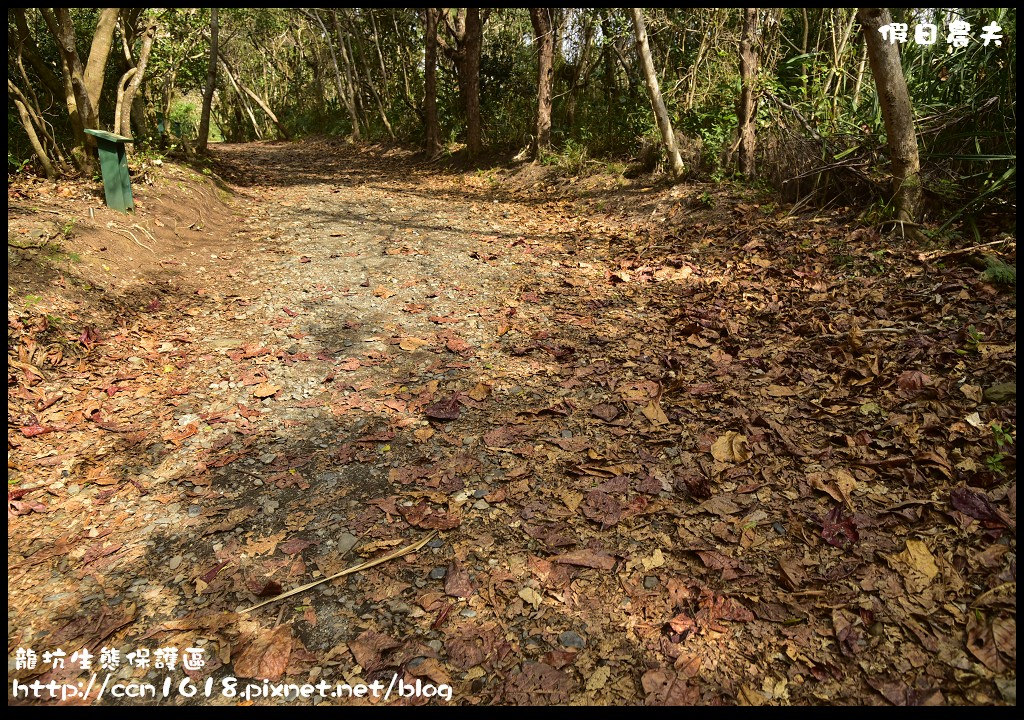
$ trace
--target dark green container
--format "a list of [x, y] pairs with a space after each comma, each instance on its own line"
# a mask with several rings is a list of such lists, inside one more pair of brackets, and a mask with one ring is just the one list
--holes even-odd
[[108, 207], [122, 212], [135, 211], [124, 144], [134, 142], [131, 138], [124, 137], [100, 130], [86, 129], [85, 132], [97, 138], [98, 151], [105, 193], [105, 200]]

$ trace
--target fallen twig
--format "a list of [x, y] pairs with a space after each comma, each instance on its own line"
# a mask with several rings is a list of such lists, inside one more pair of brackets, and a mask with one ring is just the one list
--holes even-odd
[[299, 594], [307, 590], [340, 577], [364, 570], [414, 552], [420, 549], [436, 535], [436, 531], [433, 531], [419, 541], [394, 551], [382, 557], [356, 565], [326, 578], [307, 584], [281, 594], [251, 607], [241, 610], [240, 613], [247, 613], [279, 600]]
[[817, 338], [838, 338], [847, 337], [851, 335], [877, 333], [885, 334], [890, 333], [901, 333], [920, 329], [918, 328], [907, 328], [890, 327], [886, 328], [870, 328], [851, 330], [844, 333], [828, 334], [822, 334], [817, 336]]
[[965, 248], [955, 250], [943, 251], [932, 251], [918, 254], [916, 258], [920, 261], [924, 261], [964, 254], [967, 254], [980, 249], [1004, 243], [1012, 243], [1016, 241], [1010, 237]]

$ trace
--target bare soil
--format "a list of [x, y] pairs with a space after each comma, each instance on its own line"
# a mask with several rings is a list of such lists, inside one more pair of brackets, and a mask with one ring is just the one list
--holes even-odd
[[[429, 165], [404, 149], [311, 141], [218, 146], [214, 175], [167, 163], [136, 179], [136, 215], [106, 211], [92, 183], [9, 185], [9, 656], [17, 649], [203, 647], [208, 664], [192, 678], [256, 675], [289, 682], [354, 682], [399, 676], [452, 685], [459, 704], [1015, 704], [1015, 298], [964, 265], [918, 262], [916, 251], [854, 224], [847, 210], [795, 218], [752, 191], [729, 185], [670, 184], [603, 175], [567, 180], [538, 167], [465, 173]], [[244, 614], [256, 602], [420, 540], [434, 531], [430, 544], [411, 554]], [[8, 677], [73, 682], [87, 673], [41, 665]], [[161, 680], [167, 671], [120, 665], [111, 680]]]

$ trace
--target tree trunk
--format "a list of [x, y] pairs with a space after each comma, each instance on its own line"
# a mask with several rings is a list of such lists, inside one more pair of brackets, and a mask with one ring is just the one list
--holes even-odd
[[859, 8], [857, 13], [865, 35], [869, 60], [883, 116], [892, 168], [892, 196], [898, 221], [913, 223], [917, 216], [921, 199], [920, 165], [912, 105], [902, 68], [897, 45], [887, 42], [879, 32], [879, 28], [892, 22], [888, 8]]
[[435, 157], [441, 152], [441, 138], [437, 112], [436, 84], [437, 54], [437, 30], [439, 11], [435, 8], [425, 8], [425, 57], [424, 80], [424, 118], [426, 134], [425, 148], [428, 157]]
[[466, 13], [465, 34], [465, 55], [463, 61], [463, 71], [459, 73], [460, 79], [460, 88], [464, 102], [467, 126], [467, 145], [470, 158], [475, 158], [481, 154], [483, 148], [480, 109], [480, 82], [479, 73], [482, 44], [482, 24], [479, 8], [468, 8]]
[[[360, 138], [359, 122], [353, 101], [347, 91], [346, 86], [342, 78], [336, 52], [330, 35], [317, 10], [310, 12], [302, 11], [308, 16], [316, 19], [324, 34], [324, 38], [328, 48], [335, 74], [337, 91], [340, 103], [344, 104], [349, 116], [352, 128], [350, 139], [357, 142]], [[336, 12], [334, 16], [335, 27], [338, 27]]]
[[62, 97], [63, 87], [62, 81], [43, 58], [28, 26], [25, 9], [17, 7], [14, 12], [20, 48], [43, 82], [55, 97]]
[[740, 70], [742, 85], [737, 113], [739, 136], [739, 170], [747, 180], [753, 180], [756, 174], [755, 165], [755, 146], [756, 142], [755, 125], [757, 100], [756, 93], [756, 85], [758, 58], [755, 40], [758, 30], [757, 8], [743, 8], [744, 18], [739, 54], [740, 60]]
[[352, 78], [352, 63], [349, 59], [345, 44], [345, 39], [338, 18], [336, 9], [332, 9], [332, 18], [334, 26], [338, 39], [339, 49], [345, 64], [347, 93], [346, 94], [346, 102], [349, 110], [353, 125], [352, 139], [357, 142], [360, 138], [360, 133], [358, 111], [355, 85]]
[[94, 108], [98, 108], [104, 80], [106, 66], [110, 51], [114, 32], [120, 13], [120, 8], [104, 8], [100, 11], [83, 76], [85, 87]]
[[156, 35], [157, 27], [155, 22], [150, 22], [143, 33], [143, 39], [138, 62], [135, 68], [135, 72], [123, 94], [121, 105], [115, 118], [114, 134], [130, 135], [131, 131], [131, 113], [133, 101], [142, 83]]
[[[396, 136], [387, 114], [384, 101], [372, 76], [371, 62], [366, 58], [367, 53], [359, 38], [360, 30], [351, 16], [346, 11], [345, 18], [350, 30], [348, 39], [351, 40], [349, 47], [353, 67], [357, 81], [362, 82], [377, 107], [378, 114], [389, 136], [394, 140]], [[357, 62], [357, 57], [362, 62], [362, 71]], [[357, 56], [356, 48], [360, 51]]]
[[[257, 121], [246, 96], [239, 84], [233, 76], [225, 62], [221, 58], [221, 66], [232, 87], [239, 99], [239, 103], [245, 110], [249, 117], [257, 139], [262, 140], [262, 132]], [[169, 120], [165, 118], [165, 131], [169, 125]], [[238, 123], [239, 125], [244, 123]]]
[[859, 63], [853, 93], [852, 104], [852, 108], [855, 112], [859, 106], [860, 96], [867, 57], [866, 49], [861, 55]]
[[221, 54], [221, 59], [225, 70], [229, 78], [231, 78], [236, 88], [247, 95], [258, 105], [277, 128], [281, 136], [286, 140], [290, 140], [290, 134], [270, 108], [266, 101], [249, 88], [242, 83], [240, 76], [232, 72], [231, 67]]
[[682, 160], [679, 153], [667, 109], [663, 101], [651, 54], [641, 8], [631, 8], [632, 17], [638, 53], [641, 61], [649, 96], [666, 151], [675, 177], [681, 177], [684, 171]]
[[218, 8], [211, 8], [210, 35], [210, 52], [208, 64], [208, 72], [203, 95], [203, 101], [198, 136], [198, 152], [207, 152], [209, 136], [211, 109], [213, 97], [216, 89], [219, 34]]
[[96, 110], [90, 99], [84, 78], [84, 71], [76, 46], [75, 30], [68, 8], [57, 8], [55, 12], [45, 7], [42, 11], [44, 18], [56, 42], [61, 58], [65, 84], [66, 102], [80, 148], [75, 157], [80, 170], [87, 175], [91, 175], [95, 169], [95, 142], [92, 137], [83, 133], [84, 129], [98, 129], [98, 119]]
[[539, 158], [541, 151], [546, 150], [550, 144], [554, 42], [550, 12], [549, 8], [531, 8], [530, 13], [538, 47], [538, 72], [537, 89], [538, 101], [533, 153], [535, 159]]
[[44, 149], [35, 130], [33, 119], [27, 106], [27, 100], [17, 87], [8, 79], [9, 94], [17, 109], [24, 129], [35, 154], [41, 165], [48, 179], [52, 180], [56, 179], [56, 171], [50, 159]]

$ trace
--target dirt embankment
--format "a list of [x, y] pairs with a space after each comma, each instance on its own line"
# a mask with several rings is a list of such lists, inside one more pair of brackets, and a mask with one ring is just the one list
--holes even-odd
[[156, 166], [149, 164], [132, 177], [136, 211], [125, 215], [104, 206], [102, 186], [93, 180], [62, 181], [59, 185], [41, 180], [18, 182], [8, 187], [8, 289], [9, 313], [43, 312], [77, 326], [108, 327], [125, 313], [154, 308], [164, 294], [187, 287], [193, 291], [202, 287], [201, 277], [207, 268], [229, 264], [237, 251], [236, 192], [212, 173], [169, 162]]

